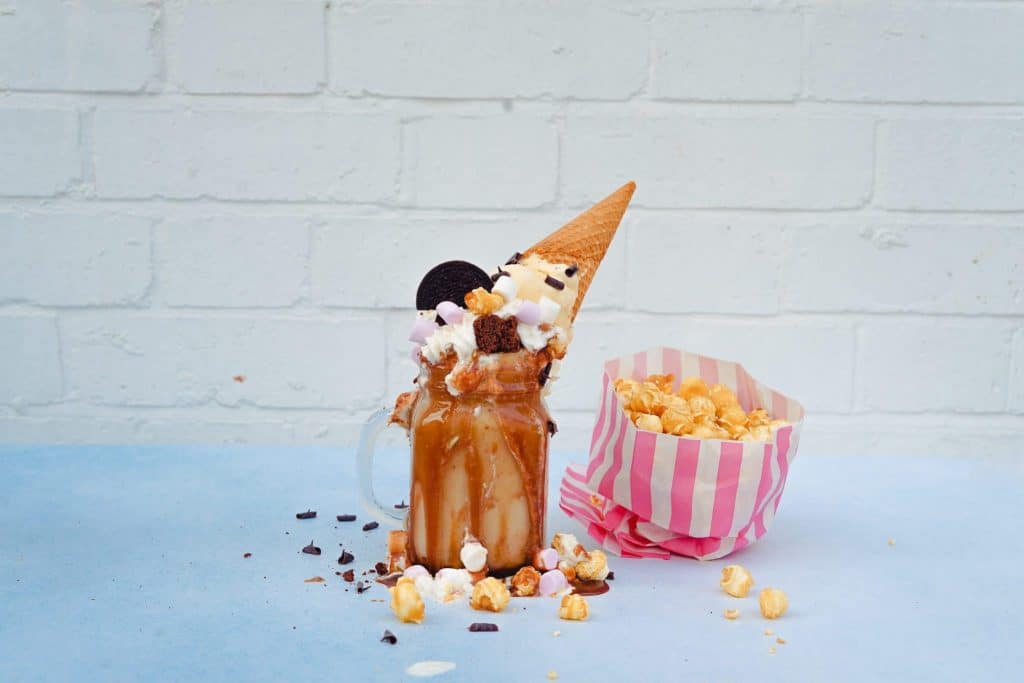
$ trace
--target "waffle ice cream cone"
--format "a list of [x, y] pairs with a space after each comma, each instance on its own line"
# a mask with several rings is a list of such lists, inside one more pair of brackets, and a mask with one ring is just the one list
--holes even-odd
[[635, 189], [635, 183], [630, 181], [592, 207], [526, 250], [523, 256], [536, 255], [551, 263], [574, 264], [578, 265], [578, 291], [570, 317], [574, 320], [596, 272], [614, 236]]

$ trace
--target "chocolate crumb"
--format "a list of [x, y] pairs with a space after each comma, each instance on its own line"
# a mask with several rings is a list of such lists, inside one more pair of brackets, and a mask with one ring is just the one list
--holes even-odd
[[347, 551], [343, 551], [336, 562], [340, 565], [344, 565], [350, 563], [355, 560], [353, 555]]
[[375, 570], [379, 576], [385, 576], [388, 572], [387, 565], [382, 562], [377, 562], [375, 565]]
[[247, 380], [246, 379], [245, 375], [238, 374], [240, 375], [234, 375], [233, 380], [237, 383], [243, 383]]
[[396, 509], [406, 509], [409, 507], [407, 503], [403, 499], [399, 504], [395, 504], [394, 507]]
[[355, 580], [354, 575], [354, 570], [350, 569], [340, 574], [346, 582], [352, 583]]
[[317, 555], [321, 555], [321, 549], [313, 544], [313, 541], [311, 540], [310, 544], [303, 548], [302, 552], [306, 554]]
[[309, 583], [325, 583], [325, 579], [320, 576], [316, 576], [305, 579], [304, 582]]
[[548, 362], [542, 369], [540, 373], [538, 378], [538, 382], [540, 387], [544, 387], [549, 379], [552, 367], [552, 363]]
[[609, 571], [607, 576], [606, 576], [605, 580], [614, 580], [615, 576], [614, 571]]
[[243, 554], [243, 558], [247, 559], [253, 556], [251, 552], [246, 552]]
[[385, 630], [383, 635], [381, 641], [392, 645], [397, 644], [398, 640], [396, 636], [389, 630]]
[[496, 283], [501, 277], [511, 276], [508, 272], [503, 270], [499, 267], [496, 273], [490, 276], [492, 281]]
[[567, 277], [571, 277], [575, 276], [578, 271], [578, 265], [574, 264], [566, 268], [565, 274]]
[[473, 623], [467, 628], [471, 632], [497, 632], [499, 629], [498, 625], [491, 623]]
[[343, 514], [335, 516], [338, 522], [351, 522], [356, 520], [356, 514]]
[[365, 531], [370, 531], [378, 528], [379, 524], [375, 521], [371, 521], [363, 525], [362, 530]]
[[522, 346], [517, 329], [518, 321], [515, 316], [503, 319], [495, 315], [485, 315], [475, 319], [473, 323], [475, 337], [479, 350], [486, 354], [518, 351]]
[[553, 420], [548, 420], [547, 424], [547, 428], [550, 436], [554, 436], [558, 430], [557, 426]]
[[520, 252], [515, 252], [515, 254], [511, 257], [509, 259], [504, 265], [513, 265], [518, 263], [522, 255]]
[[310, 510], [305, 511], [307, 512], [301, 512], [296, 514], [296, 518], [302, 520], [311, 519], [316, 518], [318, 512]]
[[557, 290], [563, 290], [565, 286], [564, 282], [550, 276], [545, 276], [545, 283], [553, 288]]
[[361, 594], [366, 591], [368, 591], [371, 587], [370, 583], [365, 584], [361, 581], [356, 583], [357, 594]]

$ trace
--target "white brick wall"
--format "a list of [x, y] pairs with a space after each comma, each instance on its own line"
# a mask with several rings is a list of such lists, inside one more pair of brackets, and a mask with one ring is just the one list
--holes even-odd
[[632, 208], [580, 315], [576, 341], [550, 404], [561, 427], [556, 448], [584, 449], [602, 361], [611, 355], [663, 343], [742, 361], [755, 375], [802, 399], [810, 411], [803, 452], [1019, 453], [1024, 443], [1024, 54], [1024, 2], [757, 0], [604, 3], [282, 0], [0, 0], [0, 441], [133, 442], [352, 443], [367, 413], [410, 385], [406, 338], [416, 284], [429, 267], [452, 257], [494, 266], [629, 178], [639, 183]]

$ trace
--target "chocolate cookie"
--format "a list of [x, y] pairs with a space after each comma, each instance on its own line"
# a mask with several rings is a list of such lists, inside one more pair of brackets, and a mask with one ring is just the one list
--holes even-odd
[[431, 269], [424, 277], [418, 287], [416, 295], [416, 309], [422, 311], [436, 309], [437, 305], [444, 301], [450, 301], [464, 308], [464, 296], [479, 286], [490, 292], [493, 284], [489, 275], [479, 267], [464, 261], [453, 260], [442, 263]]

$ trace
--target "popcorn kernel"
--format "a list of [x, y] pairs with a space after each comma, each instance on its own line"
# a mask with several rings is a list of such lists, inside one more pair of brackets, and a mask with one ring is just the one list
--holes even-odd
[[764, 588], [759, 595], [759, 603], [762, 615], [768, 619], [775, 619], [780, 617], [788, 610], [788, 600], [786, 595], [782, 590], [771, 588]]
[[752, 576], [745, 568], [739, 565], [729, 565], [722, 569], [720, 581], [720, 587], [728, 594], [733, 597], [742, 598], [746, 597], [754, 583]]
[[563, 597], [560, 606], [559, 617], [564, 620], [586, 620], [590, 614], [586, 600], [582, 596], [575, 594], [570, 594]]
[[465, 295], [464, 300], [466, 305], [469, 310], [478, 315], [488, 315], [493, 313], [502, 307], [505, 302], [503, 297], [499, 294], [492, 293], [481, 287], [478, 287]]
[[400, 621], [407, 623], [422, 623], [424, 616], [425, 606], [419, 592], [416, 588], [414, 579], [410, 577], [401, 577], [395, 586], [389, 589], [391, 596], [391, 608]]
[[471, 607], [478, 610], [486, 610], [494, 612], [500, 612], [508, 605], [511, 596], [509, 590], [501, 580], [493, 577], [487, 577], [474, 585], [470, 602]]
[[603, 580], [607, 577], [609, 570], [605, 553], [601, 550], [595, 549], [586, 554], [575, 566], [575, 574], [577, 579], [587, 581], [598, 581]]
[[511, 581], [513, 594], [522, 597], [527, 597], [536, 594], [540, 582], [541, 574], [533, 566], [524, 566], [512, 577]]
[[657, 415], [649, 414], [640, 414], [636, 420], [636, 427], [641, 430], [659, 433], [663, 431], [661, 419]]
[[740, 615], [739, 610], [735, 609], [726, 609], [723, 613], [724, 618], [728, 620], [733, 620], [737, 619]]

